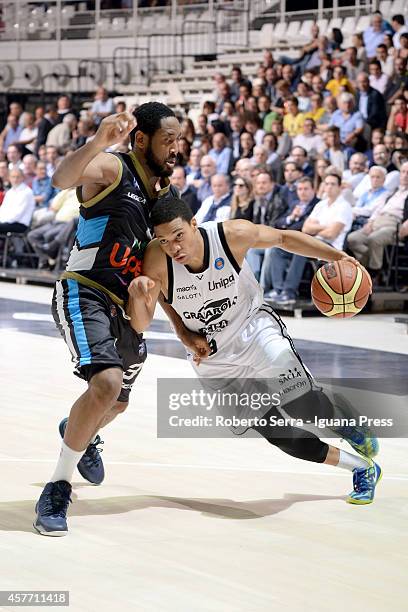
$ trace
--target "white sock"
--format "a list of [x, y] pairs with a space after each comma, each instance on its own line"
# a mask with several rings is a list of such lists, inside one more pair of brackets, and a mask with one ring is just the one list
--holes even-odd
[[340, 454], [339, 461], [336, 467], [352, 471], [357, 468], [366, 468], [370, 466], [370, 463], [362, 457], [347, 452], [343, 450], [340, 450]]
[[55, 482], [61, 480], [71, 482], [73, 474], [77, 464], [85, 451], [75, 451], [70, 448], [62, 441], [61, 451], [57, 465], [55, 471], [53, 475], [50, 479], [50, 482]]

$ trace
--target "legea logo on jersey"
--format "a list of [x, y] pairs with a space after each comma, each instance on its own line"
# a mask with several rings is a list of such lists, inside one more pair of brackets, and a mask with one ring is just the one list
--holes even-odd
[[223, 258], [219, 257], [220, 258], [215, 259], [214, 265], [215, 269], [220, 270], [224, 268], [225, 263]]
[[136, 194], [129, 192], [128, 191], [127, 196], [130, 198], [136, 201], [143, 203], [145, 203], [145, 198], [141, 197]]
[[239, 296], [235, 296], [232, 300], [228, 297], [223, 299], [214, 301], [210, 300], [206, 302], [198, 312], [183, 312], [183, 316], [188, 320], [198, 320], [206, 325], [220, 318], [228, 310], [236, 304], [237, 298]]
[[209, 291], [213, 291], [219, 289], [226, 288], [230, 286], [235, 283], [234, 275], [232, 274], [227, 278], [223, 278], [218, 281], [209, 281], [208, 283], [208, 287]]

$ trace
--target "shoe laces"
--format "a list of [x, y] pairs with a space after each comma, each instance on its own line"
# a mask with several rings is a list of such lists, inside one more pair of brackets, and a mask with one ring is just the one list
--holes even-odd
[[72, 501], [70, 496], [71, 488], [61, 483], [55, 482], [49, 494], [45, 496], [43, 510], [42, 508], [42, 513], [46, 515], [50, 515], [65, 516], [66, 511], [69, 504]]
[[355, 470], [353, 477], [353, 487], [356, 492], [363, 492], [371, 490], [372, 486], [373, 476], [373, 470], [369, 467], [365, 469], [359, 469]]
[[101, 459], [99, 455], [103, 452], [103, 448], [98, 448], [98, 445], [102, 445], [105, 443], [101, 439], [99, 435], [97, 435], [94, 442], [90, 443], [87, 448], [85, 454], [92, 464], [98, 465]]

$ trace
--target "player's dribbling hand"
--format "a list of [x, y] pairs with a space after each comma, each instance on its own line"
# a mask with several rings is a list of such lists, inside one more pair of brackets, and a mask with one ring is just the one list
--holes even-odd
[[199, 365], [202, 359], [204, 359], [210, 355], [211, 350], [205, 337], [204, 337], [199, 334], [186, 329], [185, 329], [181, 335], [180, 334], [180, 339], [184, 345], [192, 352], [193, 356], [193, 360], [196, 365]]
[[99, 127], [95, 135], [94, 139], [103, 150], [113, 145], [118, 143], [128, 136], [128, 135], [136, 126], [136, 118], [130, 113], [125, 111], [125, 112], [114, 114], [104, 118], [101, 122]]
[[152, 304], [152, 298], [150, 292], [155, 286], [155, 282], [150, 278], [146, 276], [138, 276], [137, 278], [133, 279], [128, 288], [128, 292], [130, 296], [134, 299], [138, 300], [143, 299], [147, 307]]
[[355, 258], [344, 253], [341, 258], [340, 261], [349, 261], [351, 262], [362, 270], [362, 271], [366, 276], [369, 282], [370, 290], [370, 296], [372, 293], [372, 281], [371, 277], [369, 273], [363, 265]]

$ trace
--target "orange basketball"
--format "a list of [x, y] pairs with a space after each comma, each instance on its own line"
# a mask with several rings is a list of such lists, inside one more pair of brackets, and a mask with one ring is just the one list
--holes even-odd
[[337, 261], [335, 262], [329, 262], [322, 266], [314, 275], [311, 286], [311, 292], [313, 301], [318, 310], [326, 316], [332, 317], [345, 318], [353, 317], [360, 312], [367, 302], [370, 292], [370, 284], [368, 274], [361, 268], [350, 261]]

